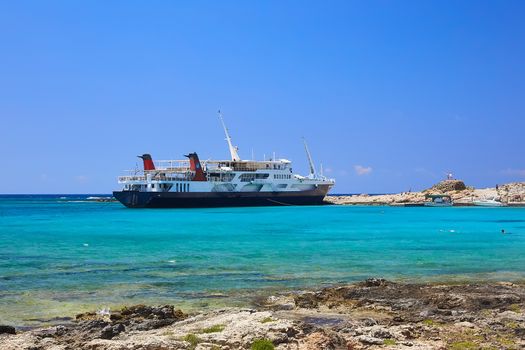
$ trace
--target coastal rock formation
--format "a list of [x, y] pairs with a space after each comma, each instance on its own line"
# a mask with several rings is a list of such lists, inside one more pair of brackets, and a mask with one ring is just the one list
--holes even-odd
[[0, 334], [16, 334], [16, 331], [14, 327], [7, 325], [0, 325]]
[[498, 186], [497, 194], [498, 194], [504, 202], [517, 203], [525, 201], [525, 182], [514, 182], [516, 183], [511, 183]]
[[366, 194], [347, 196], [327, 196], [324, 201], [329, 204], [352, 205], [383, 205], [400, 206], [421, 205], [424, 203], [426, 194], [443, 194], [450, 195], [456, 205], [462, 205], [466, 206], [471, 205], [473, 201], [482, 199], [493, 198], [497, 198], [504, 203], [511, 205], [525, 205], [525, 183], [511, 183], [499, 186], [498, 189], [494, 188], [475, 189], [467, 186], [460, 180], [445, 180], [433, 186], [429, 189], [421, 192], [405, 192], [397, 194], [371, 195]]
[[428, 188], [427, 192], [443, 193], [454, 191], [462, 191], [467, 189], [467, 188], [464, 182], [460, 180], [448, 179], [449, 180], [444, 180], [434, 185], [429, 189]]
[[406, 192], [398, 194], [375, 195], [361, 194], [363, 195], [342, 196], [327, 196], [324, 201], [329, 204], [350, 205], [390, 205], [397, 206], [395, 205], [422, 204], [425, 200], [425, 195], [421, 192]]
[[[321, 290], [271, 296], [258, 303], [257, 309], [228, 308], [187, 315], [170, 306], [151, 307], [142, 305], [132, 306], [117, 311], [82, 314], [71, 324], [11, 334], [0, 334], [0, 342], [2, 350], [65, 350], [69, 349], [110, 350], [220, 349], [224, 350], [249, 349], [256, 344], [280, 350], [315, 350], [319, 349], [348, 350], [394, 348], [399, 349], [520, 349], [525, 347], [525, 284], [508, 283], [443, 285], [394, 283], [383, 279], [370, 279], [359, 283], [325, 288]], [[151, 321], [171, 320], [167, 324], [149, 327]], [[292, 308], [279, 306], [292, 304]]]

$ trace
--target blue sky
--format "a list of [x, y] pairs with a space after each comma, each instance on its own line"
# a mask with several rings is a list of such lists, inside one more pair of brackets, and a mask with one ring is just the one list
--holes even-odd
[[252, 148], [257, 158], [272, 154], [293, 160], [295, 169], [305, 173], [308, 169], [300, 137], [307, 137], [314, 158], [337, 183], [335, 193], [377, 193], [424, 189], [441, 179], [449, 171], [473, 186], [488, 186], [511, 181], [525, 181], [524, 141], [525, 137], [525, 2], [519, 1], [65, 1], [1, 1], [0, 8], [0, 146], [4, 155], [0, 173], [0, 193], [107, 193], [117, 188], [116, 177], [122, 170], [136, 167], [136, 155], [149, 152], [157, 159], [178, 158], [194, 150], [203, 158], [228, 158], [228, 151], [216, 112], [221, 107], [235, 143], [239, 145], [241, 158], [251, 158]]

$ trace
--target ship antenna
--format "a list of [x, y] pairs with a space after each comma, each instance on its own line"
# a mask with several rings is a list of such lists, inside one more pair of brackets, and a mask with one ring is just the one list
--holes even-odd
[[232, 161], [239, 161], [241, 160], [237, 152], [238, 148], [237, 146], [233, 146], [232, 141], [227, 128], [224, 122], [222, 114], [220, 110], [218, 112], [219, 118], [223, 127], [231, 156]]
[[303, 140], [305, 149], [309, 163], [310, 171], [310, 177], [315, 177], [316, 175], [316, 171], [314, 165], [309, 149], [305, 138], [303, 136]]

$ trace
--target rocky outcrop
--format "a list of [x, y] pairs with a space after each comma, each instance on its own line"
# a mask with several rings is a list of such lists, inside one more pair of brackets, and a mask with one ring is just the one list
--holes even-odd
[[[378, 278], [354, 284], [330, 287], [319, 290], [267, 297], [257, 309], [230, 308], [187, 315], [171, 306], [155, 306], [136, 305], [112, 312], [108, 311], [80, 314], [73, 324], [29, 331], [18, 334], [0, 334], [1, 350], [65, 350], [69, 349], [102, 350], [165, 350], [172, 349], [217, 350], [250, 349], [255, 343], [281, 350], [315, 350], [319, 349], [346, 350], [395, 348], [404, 349], [515, 349], [525, 348], [525, 284], [499, 283], [445, 285], [396, 283]], [[150, 327], [150, 322], [164, 320], [172, 322], [158, 327]]]
[[497, 192], [500, 197], [502, 201], [506, 202], [513, 203], [525, 202], [525, 182], [518, 182], [506, 184], [499, 186]]
[[499, 200], [510, 205], [525, 205], [525, 183], [512, 183], [498, 186], [498, 189], [494, 188], [475, 189], [467, 186], [460, 180], [445, 180], [422, 192], [406, 192], [397, 194], [375, 195], [369, 195], [365, 194], [348, 196], [327, 196], [324, 201], [329, 204], [352, 205], [380, 205], [401, 206], [422, 205], [425, 201], [425, 195], [430, 194], [446, 194], [451, 196], [456, 205], [472, 205], [472, 201], [489, 198], [499, 198]]
[[7, 325], [0, 325], [0, 334], [16, 334], [16, 331], [14, 327]]
[[451, 179], [447, 180], [444, 180], [434, 185], [429, 189], [426, 191], [429, 192], [444, 193], [454, 191], [462, 191], [467, 189], [467, 188], [464, 182], [460, 180], [456, 180]]
[[350, 205], [386, 205], [399, 206], [411, 204], [421, 204], [425, 201], [425, 197], [424, 193], [418, 192], [404, 192], [406, 193], [379, 195], [370, 195], [366, 194], [347, 196], [329, 196], [325, 197], [325, 202], [329, 204]]

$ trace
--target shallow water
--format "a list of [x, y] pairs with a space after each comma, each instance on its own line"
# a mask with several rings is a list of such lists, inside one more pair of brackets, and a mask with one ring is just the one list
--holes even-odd
[[426, 281], [503, 280], [525, 279], [525, 208], [414, 208], [335, 206], [198, 209], [126, 209], [118, 203], [87, 202], [84, 196], [18, 196], [0, 196], [0, 322], [21, 325], [34, 324], [53, 317], [72, 315], [80, 311], [140, 302], [153, 303], [170, 302], [186, 308], [245, 304], [254, 294], [273, 290], [303, 288], [365, 279], [372, 276], [398, 280]]

